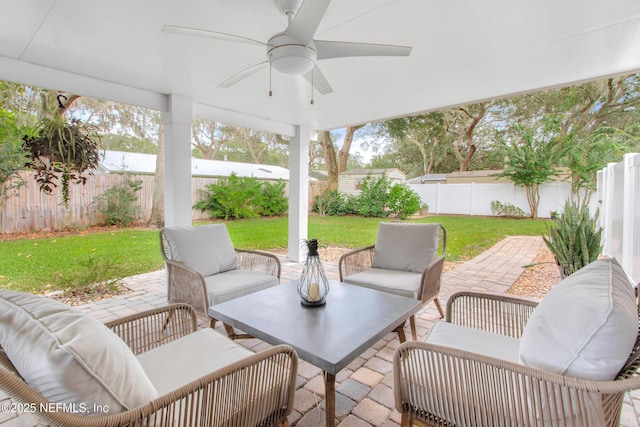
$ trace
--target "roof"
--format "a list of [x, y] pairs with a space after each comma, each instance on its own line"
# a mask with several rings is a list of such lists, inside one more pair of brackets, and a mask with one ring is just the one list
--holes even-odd
[[504, 171], [502, 170], [474, 170], [472, 171], [460, 171], [452, 172], [448, 174], [448, 178], [474, 177], [494, 177]]
[[388, 168], [384, 169], [351, 169], [340, 173], [339, 175], [379, 175], [393, 173], [399, 173], [406, 176], [400, 169], [394, 168]]
[[407, 183], [414, 184], [420, 184], [430, 182], [438, 181], [442, 182], [446, 182], [447, 178], [447, 174], [445, 173], [441, 173], [439, 174], [427, 174], [417, 177], [411, 179], [407, 181]]
[[[182, 2], [168, 1], [4, 0], [0, 17], [0, 80], [13, 81], [165, 111], [172, 93], [192, 102], [194, 115], [235, 125], [293, 135], [298, 124], [313, 130], [329, 130], [526, 92], [640, 70], [640, 2], [635, 0], [542, 0], [530, 1], [482, 0], [435, 1], [415, 0], [306, 1], [302, 4], [320, 4], [319, 24], [313, 38], [319, 40], [412, 46], [409, 57], [338, 57], [318, 60], [316, 64], [334, 91], [322, 96], [301, 76], [268, 71], [265, 45], [162, 32], [163, 25], [180, 26], [237, 35], [263, 43], [287, 27], [287, 18], [268, 0], [215, 0]], [[227, 89], [218, 85], [244, 67], [264, 61], [262, 69]]]
[[[233, 173], [240, 177], [255, 177], [259, 179], [263, 179], [276, 180], [280, 179], [289, 181], [289, 170], [278, 166], [214, 160], [209, 160], [192, 158], [192, 176], [215, 177], [220, 177], [229, 176]], [[115, 151], [105, 151], [99, 165], [107, 172], [126, 172], [144, 174], [155, 174], [156, 159], [156, 155]]]

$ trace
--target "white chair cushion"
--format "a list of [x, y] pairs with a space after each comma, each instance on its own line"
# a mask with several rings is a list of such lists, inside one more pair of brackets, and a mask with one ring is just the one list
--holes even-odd
[[344, 278], [343, 282], [369, 288], [415, 299], [419, 299], [418, 294], [420, 290], [421, 280], [422, 274], [413, 272], [383, 269], [377, 268], [373, 268]]
[[436, 259], [438, 246], [440, 228], [440, 224], [421, 224], [387, 223], [381, 222], [379, 226], [375, 246], [375, 251], [371, 267], [386, 269], [409, 271], [422, 273], [430, 263]]
[[78, 411], [92, 413], [97, 404], [107, 408], [110, 413], [120, 412], [149, 402], [159, 395], [129, 347], [113, 332], [94, 318], [76, 309], [57, 301], [40, 296], [5, 290], [0, 290], [0, 344], [19, 373], [30, 386], [52, 402], [72, 404]]
[[237, 269], [210, 276], [204, 278], [208, 296], [208, 301], [210, 306], [224, 302], [262, 290], [279, 284], [279, 280], [277, 277], [260, 272], [250, 270]]
[[136, 356], [148, 377], [160, 393], [164, 394], [177, 389], [201, 377], [242, 359], [254, 354], [249, 350], [239, 345], [212, 329], [208, 328], [196, 332]]
[[462, 326], [446, 322], [443, 319], [435, 324], [428, 335], [424, 340], [426, 342], [467, 351], [515, 363], [519, 363], [519, 352], [520, 340], [515, 338], [493, 333], [486, 331]]
[[209, 224], [201, 226], [172, 227], [164, 229], [164, 234], [170, 250], [170, 256], [173, 260], [181, 262], [192, 268], [205, 277], [237, 268], [235, 251], [226, 228], [225, 224]]
[[613, 380], [628, 358], [636, 338], [638, 327], [638, 313], [633, 287], [624, 271], [615, 259], [603, 259], [592, 263], [563, 280], [552, 289], [533, 312], [523, 332], [520, 347], [520, 358], [523, 364], [559, 374], [590, 380]]

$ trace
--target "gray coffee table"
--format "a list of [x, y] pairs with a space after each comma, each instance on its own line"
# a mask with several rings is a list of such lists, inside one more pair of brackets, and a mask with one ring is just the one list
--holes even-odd
[[335, 377], [337, 373], [388, 333], [397, 329], [401, 342], [405, 339], [402, 327], [407, 319], [421, 308], [421, 301], [331, 280], [327, 302], [324, 306], [312, 308], [302, 306], [296, 290], [297, 281], [293, 281], [213, 306], [208, 309], [209, 316], [246, 332], [272, 345], [287, 344], [296, 350], [300, 358], [324, 370], [326, 405], [326, 426], [335, 426]]

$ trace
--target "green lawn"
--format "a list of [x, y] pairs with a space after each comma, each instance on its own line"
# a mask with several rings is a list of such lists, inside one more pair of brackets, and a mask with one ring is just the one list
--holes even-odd
[[[34, 292], [58, 289], [157, 270], [164, 266], [159, 249], [158, 230], [124, 229], [116, 231], [43, 239], [0, 241], [0, 287]], [[508, 235], [542, 235], [546, 229], [546, 220], [512, 220], [497, 218], [454, 216], [434, 216], [409, 222], [440, 222], [448, 231], [448, 260], [457, 261], [468, 259], [480, 253]], [[326, 245], [354, 248], [374, 243], [379, 219], [352, 217], [329, 217], [309, 216], [309, 238], [316, 238]], [[230, 221], [226, 223], [234, 245], [240, 248], [270, 249], [287, 248], [287, 218], [282, 218]]]

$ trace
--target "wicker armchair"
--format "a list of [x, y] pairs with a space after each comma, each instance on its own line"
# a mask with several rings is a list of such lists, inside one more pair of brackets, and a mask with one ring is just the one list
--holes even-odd
[[[428, 342], [407, 342], [398, 347], [393, 364], [396, 408], [402, 415], [402, 426], [476, 426], [481, 425], [504, 426], [618, 426], [624, 393], [640, 388], [640, 378], [637, 373], [640, 362], [640, 333], [627, 361], [615, 380], [605, 381], [586, 380], [554, 373], [474, 352]], [[525, 299], [468, 292], [453, 294], [447, 304], [446, 322], [519, 339], [537, 303]]]
[[[208, 317], [207, 310], [209, 306], [279, 284], [281, 264], [277, 256], [266, 252], [233, 248], [225, 224], [212, 224], [203, 226], [163, 228], [160, 232], [160, 248], [167, 267], [167, 294], [169, 303], [187, 303], [194, 307], [197, 313], [203, 317]], [[231, 326], [224, 324], [227, 334], [233, 339], [251, 337], [245, 334], [236, 334]], [[216, 319], [210, 319], [210, 326], [214, 328]]]
[[[203, 376], [140, 406], [118, 413], [99, 415], [85, 415], [69, 412], [73, 406], [53, 403], [29, 386], [21, 377], [0, 346], [0, 388], [13, 398], [23, 403], [22, 407], [36, 415], [48, 425], [66, 427], [119, 426], [267, 426], [288, 425], [287, 418], [293, 408], [298, 359], [294, 350], [287, 346], [278, 346], [236, 361]], [[124, 341], [136, 355], [164, 346], [178, 339], [194, 334], [218, 332], [207, 330], [197, 331], [197, 316], [193, 308], [185, 304], [176, 304], [108, 322], [107, 326]], [[172, 363], [180, 363], [175, 360], [166, 360], [164, 367], [168, 373], [174, 369]], [[198, 338], [207, 339], [207, 333]]]
[[[353, 250], [344, 254], [339, 261], [340, 281], [419, 299], [425, 305], [433, 300], [442, 318], [444, 314], [438, 298], [446, 253], [446, 230], [441, 224], [380, 223], [376, 244]], [[413, 314], [410, 318], [410, 324], [413, 340], [417, 340], [415, 317]]]

